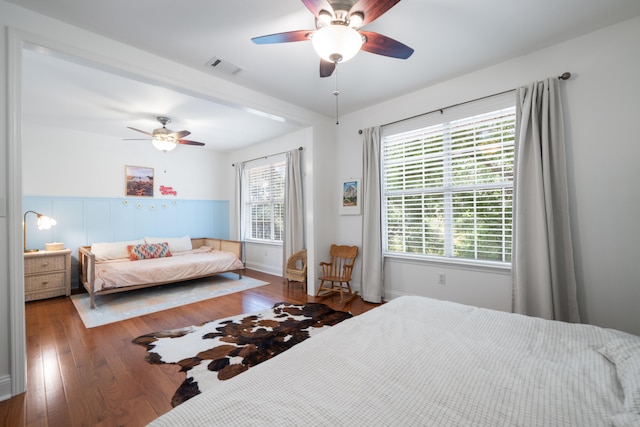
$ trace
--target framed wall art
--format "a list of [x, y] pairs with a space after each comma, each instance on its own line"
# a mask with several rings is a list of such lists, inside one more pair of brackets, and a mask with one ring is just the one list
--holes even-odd
[[135, 166], [125, 166], [126, 196], [145, 197], [153, 197], [154, 191], [154, 168]]
[[359, 215], [361, 208], [361, 184], [359, 178], [355, 179], [350, 178], [342, 181], [340, 189], [340, 215]]

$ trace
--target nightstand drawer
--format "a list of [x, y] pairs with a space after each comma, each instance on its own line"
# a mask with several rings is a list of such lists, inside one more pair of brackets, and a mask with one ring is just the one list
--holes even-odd
[[54, 288], [62, 288], [64, 291], [66, 274], [63, 270], [63, 272], [59, 272], [47, 274], [41, 274], [25, 277], [25, 293], [47, 290]]
[[39, 257], [29, 258], [25, 258], [24, 264], [25, 274], [41, 273], [50, 271], [63, 270], [66, 268], [65, 263], [66, 262], [65, 255], [55, 255], [53, 256]]
[[71, 276], [70, 272], [71, 258], [71, 251], [67, 249], [56, 251], [41, 251], [24, 253], [24, 268], [25, 272], [24, 281], [25, 301], [31, 301], [65, 295], [69, 296], [70, 292]]

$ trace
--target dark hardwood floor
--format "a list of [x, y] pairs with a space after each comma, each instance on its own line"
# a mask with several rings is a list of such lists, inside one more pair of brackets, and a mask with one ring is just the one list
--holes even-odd
[[[313, 302], [319, 299], [305, 295], [300, 284], [287, 285], [281, 277], [250, 270], [245, 275], [270, 282], [267, 285], [220, 297], [91, 329], [85, 328], [70, 299], [65, 297], [26, 303], [27, 377], [27, 392], [0, 403], [0, 418], [3, 426], [13, 427], [22, 426], [143, 426], [171, 409], [170, 399], [186, 375], [173, 365], [151, 365], [144, 360], [145, 348], [131, 343], [132, 339], [146, 333], [204, 323], [211, 320], [265, 309], [280, 301], [295, 303]], [[359, 297], [344, 305], [339, 304], [336, 297], [321, 300], [331, 307], [358, 315], [377, 306], [362, 301]]]

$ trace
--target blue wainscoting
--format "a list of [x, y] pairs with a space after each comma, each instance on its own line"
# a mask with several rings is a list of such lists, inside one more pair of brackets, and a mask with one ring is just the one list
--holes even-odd
[[[23, 212], [30, 210], [55, 218], [57, 225], [48, 230], [37, 230], [36, 214], [27, 214], [27, 248], [44, 249], [46, 242], [62, 242], [66, 248], [72, 249], [73, 264], [77, 265], [77, 247], [99, 242], [107, 242], [138, 239], [146, 236], [159, 237], [178, 237], [187, 235], [195, 237], [229, 238], [229, 200], [180, 200], [137, 198], [81, 198], [27, 196], [23, 198]], [[72, 280], [77, 283], [77, 269], [72, 266]]]

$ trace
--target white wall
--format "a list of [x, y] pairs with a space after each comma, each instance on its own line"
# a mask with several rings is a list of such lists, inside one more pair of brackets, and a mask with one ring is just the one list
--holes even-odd
[[[23, 170], [23, 194], [33, 196], [99, 197], [112, 198], [125, 197], [125, 165], [150, 167], [154, 169], [154, 198], [202, 200], [230, 200], [233, 195], [227, 185], [218, 185], [226, 182], [227, 160], [229, 155], [200, 147], [180, 146], [170, 152], [164, 153], [155, 149], [149, 141], [123, 141], [102, 135], [52, 128], [40, 128], [31, 124], [23, 126], [22, 138]], [[159, 185], [170, 186], [177, 192], [177, 196], [162, 196], [159, 191]]]
[[[338, 178], [361, 175], [361, 137], [357, 130], [391, 122], [432, 110], [507, 90], [550, 76], [557, 76], [568, 70], [573, 76], [571, 80], [561, 83], [565, 110], [571, 217], [581, 317], [584, 322], [619, 329], [640, 335], [640, 263], [638, 259], [640, 200], [638, 189], [640, 148], [636, 126], [640, 113], [640, 56], [637, 51], [640, 41], [640, 17], [534, 53], [481, 70], [351, 114], [341, 119], [338, 136], [340, 152], [336, 157]], [[390, 260], [385, 263], [386, 297], [412, 293], [511, 311], [511, 283], [509, 274], [485, 272], [472, 273], [452, 265], [410, 264]], [[361, 244], [361, 217], [337, 217], [336, 233], [346, 241]], [[438, 287], [437, 280], [439, 272], [447, 273], [447, 285]]]

